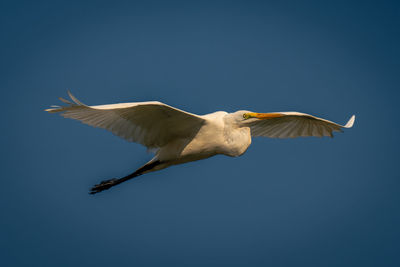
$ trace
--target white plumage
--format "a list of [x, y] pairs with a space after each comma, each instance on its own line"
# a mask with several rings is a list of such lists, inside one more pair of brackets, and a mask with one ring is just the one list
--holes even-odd
[[139, 143], [154, 151], [155, 157], [133, 173], [123, 178], [104, 181], [92, 188], [92, 194], [102, 191], [127, 180], [145, 173], [162, 169], [174, 165], [206, 158], [219, 154], [231, 156], [239, 156], [243, 154], [251, 143], [251, 137], [258, 136], [277, 138], [292, 138], [302, 136], [332, 136], [333, 132], [352, 127], [355, 119], [354, 114], [346, 124], [342, 125], [304, 113], [292, 112], [256, 113], [248, 111], [238, 111], [234, 113], [229, 113], [221, 111], [201, 116], [186, 112], [156, 101], [90, 106], [85, 105], [68, 92], [70, 97], [73, 102], [60, 98], [67, 106], [60, 107], [56, 106], [45, 110], [51, 113], [60, 112], [63, 117], [79, 120], [84, 123], [96, 127], [103, 128], [128, 141]]

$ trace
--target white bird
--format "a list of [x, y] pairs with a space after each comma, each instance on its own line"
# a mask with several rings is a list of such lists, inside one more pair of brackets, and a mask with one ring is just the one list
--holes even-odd
[[275, 138], [293, 138], [303, 136], [328, 136], [333, 137], [333, 131], [340, 132], [342, 128], [351, 128], [355, 120], [354, 114], [344, 126], [333, 122], [304, 113], [292, 112], [257, 113], [249, 111], [242, 110], [231, 113], [220, 111], [205, 115], [195, 115], [156, 101], [112, 104], [108, 105], [86, 106], [69, 92], [68, 93], [73, 102], [61, 98], [59, 99], [69, 106], [53, 106], [45, 111], [52, 113], [61, 112], [63, 117], [78, 120], [88, 125], [105, 129], [120, 137], [132, 142], [140, 143], [149, 149], [155, 152], [155, 157], [131, 174], [119, 179], [112, 179], [103, 181], [92, 188], [90, 193], [94, 194], [100, 192], [137, 176], [166, 168], [170, 166], [208, 158], [218, 154], [237, 157], [243, 154], [251, 144], [252, 137], [261, 136]]

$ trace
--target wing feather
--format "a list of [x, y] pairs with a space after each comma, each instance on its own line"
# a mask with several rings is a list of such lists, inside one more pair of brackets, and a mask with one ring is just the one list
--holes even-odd
[[308, 125], [307, 122], [308, 121], [302, 120], [301, 125], [301, 127], [299, 131], [301, 137], [302, 136], [307, 136]]
[[334, 122], [303, 113], [297, 112], [274, 112], [271, 114], [280, 114], [280, 117], [274, 116], [267, 119], [262, 119], [252, 118], [244, 121], [244, 124], [250, 127], [252, 136], [261, 136], [275, 138], [293, 138], [301, 136], [315, 136], [319, 137], [328, 136], [333, 137], [333, 132], [341, 132], [343, 128], [350, 128], [354, 125], [355, 118], [354, 114], [345, 125], [341, 125]]
[[275, 136], [279, 138], [282, 136], [286, 136], [286, 135], [290, 134], [291, 128], [294, 126], [291, 124], [295, 124], [298, 122], [296, 121], [292, 122], [288, 121], [285, 121], [282, 126], [283, 127], [279, 127], [274, 131], [276, 131]]
[[280, 120], [273, 122], [272, 121], [270, 127], [260, 127], [260, 130], [258, 130], [262, 133], [259, 135], [270, 135], [276, 137], [278, 136], [275, 136], [278, 129], [282, 127], [285, 127], [286, 124], [282, 120], [278, 121]]
[[113, 104], [108, 105], [88, 106], [81, 102], [69, 92], [68, 93], [73, 102], [60, 98], [61, 101], [69, 106], [55, 107], [45, 110], [51, 113], [60, 112], [63, 117], [68, 118], [75, 119], [91, 126], [105, 129], [120, 137], [132, 142], [137, 142], [151, 149], [161, 147], [176, 138], [190, 138], [194, 136], [204, 123], [204, 119], [197, 115], [186, 112], [156, 101]]
[[[283, 137], [288, 136], [290, 138], [295, 138], [297, 136], [301, 136], [301, 125], [302, 121], [300, 120], [295, 120], [288, 128], [285, 133], [280, 136], [280, 138], [285, 138]], [[292, 129], [296, 129], [295, 131]]]

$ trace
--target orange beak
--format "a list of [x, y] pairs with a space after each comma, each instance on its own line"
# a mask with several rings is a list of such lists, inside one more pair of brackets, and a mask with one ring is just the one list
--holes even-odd
[[281, 117], [286, 116], [280, 113], [246, 113], [242, 116], [246, 119], [252, 118], [265, 119], [269, 119]]

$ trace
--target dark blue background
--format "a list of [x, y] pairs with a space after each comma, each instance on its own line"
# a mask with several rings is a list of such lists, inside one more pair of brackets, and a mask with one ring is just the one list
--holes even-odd
[[[0, 72], [2, 135], [1, 141], [0, 232], [0, 257], [2, 266], [324, 266], [399, 266], [400, 211], [399, 140], [398, 111], [400, 72], [400, 9], [396, 1], [233, 1], [226, 2], [160, 1], [92, 1], [2, 1], [0, 5], [1, 32], [0, 47]], [[68, 88], [87, 105], [157, 100], [194, 113], [203, 114], [219, 110], [232, 111], [246, 109], [258, 112], [301, 111], [342, 123], [355, 113], [357, 117], [354, 128], [330, 138], [304, 138], [285, 140], [256, 138], [246, 154], [239, 158], [217, 157], [152, 173], [95, 196], [88, 195], [89, 187], [104, 179], [126, 175], [151, 158], [144, 147], [124, 141], [103, 130], [96, 129], [42, 111], [50, 105], [59, 103], [57, 97], [65, 95]]]

